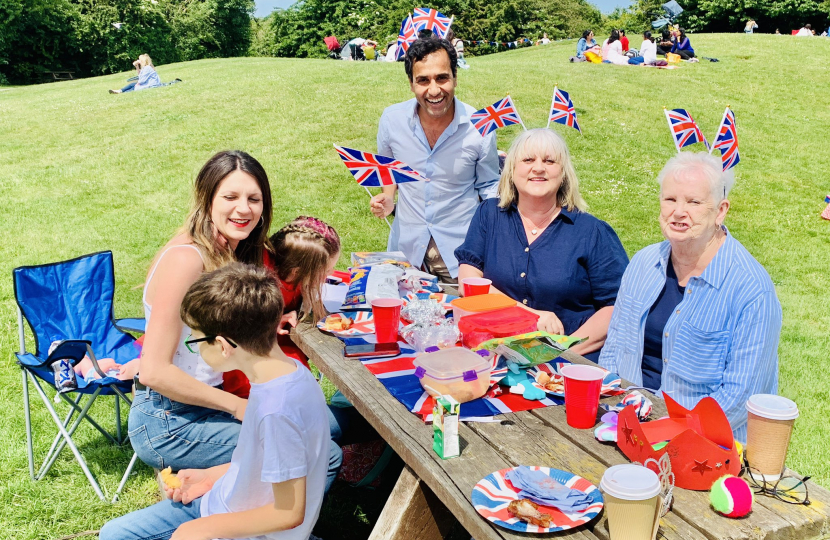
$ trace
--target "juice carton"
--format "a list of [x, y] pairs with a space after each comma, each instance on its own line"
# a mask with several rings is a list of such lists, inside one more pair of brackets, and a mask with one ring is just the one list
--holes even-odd
[[459, 435], [458, 431], [460, 406], [459, 402], [449, 395], [443, 395], [435, 398], [435, 405], [433, 409], [433, 432], [434, 437], [433, 448], [436, 453], [443, 459], [448, 459], [460, 455]]

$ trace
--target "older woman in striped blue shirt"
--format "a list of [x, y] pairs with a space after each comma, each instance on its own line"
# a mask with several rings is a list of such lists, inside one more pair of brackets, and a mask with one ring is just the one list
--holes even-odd
[[726, 414], [737, 440], [745, 442], [747, 415], [744, 403], [755, 393], [776, 393], [778, 374], [777, 350], [782, 320], [782, 311], [772, 282], [767, 272], [729, 232], [723, 224], [730, 206], [727, 196], [734, 182], [732, 171], [722, 171], [720, 160], [705, 153], [681, 153], [669, 160], [659, 175], [660, 193], [660, 226], [666, 241], [646, 247], [633, 257], [623, 276], [606, 341], [599, 360], [600, 365], [637, 384], [669, 395], [684, 407], [691, 408], [703, 397], [710, 396], [716, 399]]

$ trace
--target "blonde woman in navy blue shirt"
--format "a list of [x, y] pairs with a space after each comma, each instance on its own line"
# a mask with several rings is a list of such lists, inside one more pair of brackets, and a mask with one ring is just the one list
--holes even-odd
[[586, 212], [587, 205], [579, 193], [578, 181], [565, 141], [550, 129], [533, 129], [522, 133], [515, 139], [508, 153], [499, 184], [499, 197], [482, 202], [472, 220], [464, 242], [454, 253], [459, 262], [459, 281], [467, 277], [484, 277], [492, 280], [492, 292], [501, 292], [514, 299], [527, 309], [539, 315], [538, 329], [553, 333], [587, 337], [587, 341], [573, 348], [577, 352], [595, 360], [604, 342], [621, 278], [629, 260], [617, 235], [609, 225]]

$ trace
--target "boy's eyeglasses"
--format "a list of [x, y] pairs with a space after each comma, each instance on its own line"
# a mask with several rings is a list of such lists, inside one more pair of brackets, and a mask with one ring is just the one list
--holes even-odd
[[750, 466], [746, 460], [744, 460], [742, 474], [746, 473], [746, 478], [756, 494], [763, 494], [771, 496], [786, 503], [793, 504], [811, 505], [808, 495], [808, 489], [806, 483], [811, 477], [806, 475], [801, 479], [789, 471], [785, 472], [781, 477], [773, 481], [767, 480], [761, 472]]
[[[211, 341], [215, 340], [219, 336], [215, 335], [209, 336], [205, 336], [201, 338], [193, 338], [192, 333], [184, 342], [186, 347], [191, 353], [195, 354], [199, 354], [198, 346], [193, 347], [196, 344], [202, 342]], [[230, 339], [225, 338], [228, 343], [234, 348], [237, 348], [237, 344], [233, 343]]]

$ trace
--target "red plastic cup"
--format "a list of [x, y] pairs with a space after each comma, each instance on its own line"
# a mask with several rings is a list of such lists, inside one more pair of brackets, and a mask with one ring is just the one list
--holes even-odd
[[378, 343], [393, 343], [397, 342], [402, 300], [390, 298], [373, 299], [371, 303], [376, 336]]
[[470, 277], [462, 280], [463, 292], [465, 297], [488, 294], [492, 283], [489, 279], [477, 277]]
[[598, 367], [578, 364], [572, 364], [561, 367], [560, 372], [564, 378], [564, 388], [567, 425], [579, 429], [586, 429], [593, 428], [596, 423], [596, 419], [601, 389], [605, 371]]

